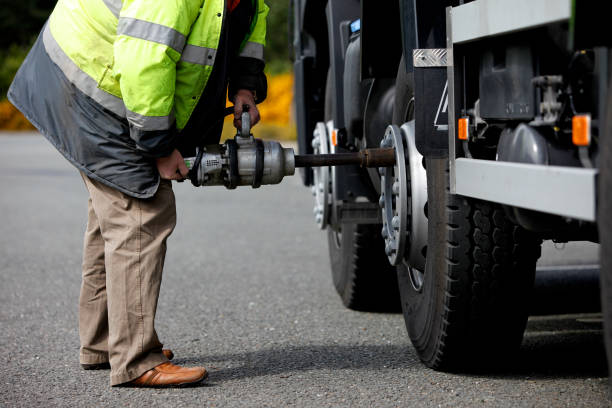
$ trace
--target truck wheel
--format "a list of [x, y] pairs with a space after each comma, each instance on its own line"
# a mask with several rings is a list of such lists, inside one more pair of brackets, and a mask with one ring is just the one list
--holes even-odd
[[[353, 310], [379, 312], [397, 312], [401, 311], [397, 282], [394, 268], [388, 263], [384, 251], [384, 242], [380, 234], [381, 224], [365, 224], [343, 223], [339, 225], [328, 225], [328, 244], [333, 284], [346, 307]], [[324, 109], [326, 122], [332, 119], [332, 111], [331, 106], [332, 100], [331, 73], [330, 69], [327, 78]]]
[[429, 367], [442, 370], [453, 370], [498, 363], [520, 347], [528, 315], [528, 300], [534, 279], [536, 262], [540, 255], [540, 241], [523, 229], [510, 222], [499, 205], [450, 194], [448, 184], [448, 159], [427, 159], [428, 217], [428, 241], [425, 270], [420, 284], [416, 285], [406, 265], [398, 266], [398, 278], [404, 316], [410, 338], [421, 360]]
[[[599, 174], [599, 181], [598, 190], [599, 194], [598, 207], [598, 226], [600, 241], [600, 281], [602, 309], [604, 320], [604, 337], [609, 369], [612, 370], [612, 85], [610, 85], [607, 96], [607, 102], [604, 134], [600, 141]], [[610, 385], [612, 389], [612, 375], [610, 375]]]
[[413, 111], [414, 107], [412, 102], [414, 95], [414, 83], [412, 75], [406, 72], [405, 61], [404, 55], [402, 55], [398, 68], [395, 87], [395, 97], [393, 113], [393, 124], [400, 126], [413, 118]]
[[333, 283], [345, 306], [350, 309], [364, 311], [395, 312], [400, 310], [400, 306], [396, 275], [393, 267], [389, 264], [384, 252], [384, 242], [380, 234], [380, 225], [345, 223], [337, 230], [328, 227], [328, 243]]

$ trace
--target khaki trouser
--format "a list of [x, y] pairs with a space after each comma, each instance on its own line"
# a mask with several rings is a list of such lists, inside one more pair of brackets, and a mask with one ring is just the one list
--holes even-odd
[[90, 196], [88, 206], [88, 223], [84, 241], [83, 269], [82, 284], [79, 303], [80, 363], [87, 364], [111, 362], [111, 385], [117, 385], [135, 379], [151, 368], [167, 361], [154, 327], [156, 310], [166, 249], [166, 241], [176, 225], [176, 212], [174, 195], [170, 181], [162, 180], [159, 189], [153, 198], [144, 200], [131, 197], [94, 180], [82, 175]]

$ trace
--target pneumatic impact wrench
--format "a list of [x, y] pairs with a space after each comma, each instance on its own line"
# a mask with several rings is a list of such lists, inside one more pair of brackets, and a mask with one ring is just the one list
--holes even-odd
[[394, 148], [380, 148], [366, 149], [352, 153], [295, 155], [293, 148], [283, 148], [279, 142], [273, 141], [264, 141], [254, 138], [251, 132], [250, 116], [246, 108], [241, 117], [241, 127], [233, 139], [226, 140], [224, 144], [209, 145], [198, 149], [196, 157], [185, 158], [185, 162], [189, 170], [189, 177], [195, 186], [224, 186], [229, 189], [233, 189], [239, 186], [250, 186], [256, 189], [262, 185], [279, 184], [285, 176], [294, 175], [296, 167], [310, 167], [348, 165], [359, 165], [363, 167], [381, 167], [392, 166], [395, 162]]

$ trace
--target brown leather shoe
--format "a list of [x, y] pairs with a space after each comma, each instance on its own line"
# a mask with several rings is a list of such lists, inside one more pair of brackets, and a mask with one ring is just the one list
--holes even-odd
[[125, 386], [146, 387], [174, 387], [198, 383], [206, 379], [209, 375], [204, 367], [194, 367], [190, 368], [178, 366], [168, 362], [159, 365], [147, 371], [139, 377], [125, 384]]
[[[83, 364], [81, 364], [81, 367], [85, 370], [93, 370], [110, 369], [110, 365], [107, 361], [103, 363]], [[165, 355], [168, 360], [172, 360], [174, 356], [173, 352], [171, 350], [167, 349], [163, 349], [162, 352]]]
[[168, 360], [172, 360], [174, 356], [172, 350], [168, 349], [163, 349], [162, 352], [166, 357]]

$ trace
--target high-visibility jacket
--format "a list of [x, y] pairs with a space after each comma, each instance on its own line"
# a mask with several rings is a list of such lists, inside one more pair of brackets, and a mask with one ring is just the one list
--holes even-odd
[[[206, 86], [215, 62], [217, 50], [228, 12], [226, 0], [149, 1], [145, 0], [59, 0], [37, 42], [24, 62], [9, 91], [9, 98], [73, 164], [90, 176], [136, 197], [150, 197], [156, 190], [159, 182], [155, 167], [151, 169], [151, 158], [168, 155], [173, 148], [172, 139], [186, 125]], [[262, 0], [240, 0], [252, 2], [255, 10], [248, 33], [240, 47], [240, 56], [263, 60], [268, 8]], [[104, 150], [111, 143], [114, 149], [131, 148], [142, 156], [125, 151], [109, 167], [107, 159], [113, 155]], [[129, 173], [146, 164], [149, 174], [136, 181], [128, 179]], [[58, 82], [67, 81], [73, 89], [52, 91]], [[61, 78], [53, 78], [48, 71], [61, 71]], [[63, 126], [65, 132], [81, 133], [72, 137], [61, 135]], [[100, 129], [110, 132], [108, 137], [99, 136]], [[87, 119], [74, 116], [77, 110]], [[46, 99], [44, 106], [37, 98]], [[95, 155], [90, 151], [97, 148], [99, 152]], [[69, 106], [51, 106], [64, 103]], [[134, 165], [127, 169], [126, 162]], [[125, 139], [126, 132], [131, 140]]]
[[[49, 33], [61, 49], [79, 69], [70, 79], [84, 91], [96, 84], [91, 96], [105, 107], [117, 114], [126, 116], [132, 126], [143, 131], [168, 129], [176, 117], [176, 128], [183, 129], [203, 91], [215, 60], [215, 54], [219, 41], [226, 0], [212, 0], [156, 1], [134, 0], [60, 0], [50, 18]], [[265, 39], [265, 22], [268, 9], [262, 0], [257, 0], [258, 7], [249, 38], [245, 39], [241, 54], [262, 59]], [[62, 55], [51, 55], [52, 60], [62, 66]]]

